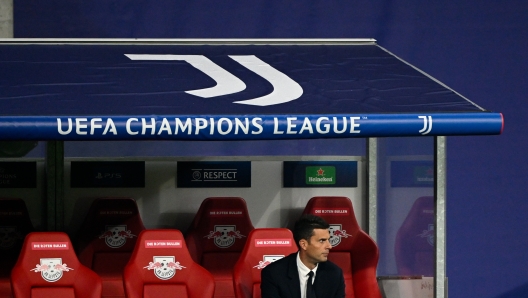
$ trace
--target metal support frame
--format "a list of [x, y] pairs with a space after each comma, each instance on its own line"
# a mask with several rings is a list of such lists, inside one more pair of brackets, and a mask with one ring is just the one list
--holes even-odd
[[14, 20], [13, 11], [13, 0], [0, 0], [0, 38], [13, 38], [14, 34], [13, 25], [13, 18]]
[[368, 233], [375, 242], [377, 242], [377, 227], [378, 185], [378, 138], [367, 138], [367, 173], [368, 179], [367, 183], [368, 199]]
[[46, 202], [47, 208], [44, 209], [46, 214], [42, 217], [46, 220], [44, 224], [48, 231], [64, 231], [64, 142], [60, 141], [47, 141], [46, 164]]
[[435, 151], [434, 159], [435, 169], [434, 189], [435, 205], [435, 269], [434, 292], [434, 298], [447, 298], [446, 271], [446, 247], [445, 243], [446, 237], [446, 136], [437, 136], [434, 143]]

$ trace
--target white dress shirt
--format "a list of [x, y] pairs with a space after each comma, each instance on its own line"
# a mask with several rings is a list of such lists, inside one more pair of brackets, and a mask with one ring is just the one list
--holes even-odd
[[300, 259], [299, 253], [298, 251], [296, 261], [299, 277], [300, 282], [301, 298], [306, 298], [306, 290], [307, 282], [309, 277], [308, 275], [310, 271], [314, 271], [314, 275], [312, 279], [312, 284], [314, 283], [318, 266], [317, 266], [312, 270], [305, 266]]

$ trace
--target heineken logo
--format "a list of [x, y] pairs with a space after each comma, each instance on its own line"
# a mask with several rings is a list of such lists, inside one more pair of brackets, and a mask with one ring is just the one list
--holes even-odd
[[430, 184], [434, 183], [434, 170], [432, 166], [416, 166], [414, 169], [414, 182], [417, 184]]
[[318, 184], [316, 185], [325, 184], [336, 184], [336, 171], [334, 166], [306, 166], [306, 184]]

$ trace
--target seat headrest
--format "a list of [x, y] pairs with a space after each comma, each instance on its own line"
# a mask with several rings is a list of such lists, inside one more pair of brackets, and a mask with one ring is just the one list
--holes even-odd
[[226, 221], [250, 222], [249, 214], [245, 200], [239, 197], [210, 197], [202, 201], [201, 205], [192, 223], [192, 227], [206, 226], [211, 221], [216, 223]]
[[394, 248], [396, 264], [399, 274], [407, 275], [412, 274], [430, 276], [434, 273], [434, 239], [435, 235], [434, 226], [434, 197], [430, 196], [426, 196], [416, 199], [407, 216], [403, 222], [396, 235]]
[[[25, 235], [34, 230], [29, 214], [24, 201], [18, 198], [9, 199], [3, 197], [0, 201], [0, 233], [2, 236], [0, 239], [0, 249], [4, 252], [13, 250], [13, 253], [19, 254]], [[10, 259], [8, 263], [12, 263]]]
[[131, 198], [123, 198], [109, 197], [96, 199], [92, 204], [87, 216], [80, 229], [76, 243], [81, 246], [80, 249], [84, 248], [87, 244], [82, 243], [90, 242], [94, 247], [94, 251], [116, 251], [116, 249], [123, 251], [132, 251], [134, 247], [138, 234], [145, 229], [135, 200]]
[[109, 218], [127, 218], [140, 215], [138, 209], [136, 202], [133, 198], [121, 197], [107, 197], [103, 198], [99, 198], [94, 201], [91, 206], [89, 213], [95, 220], [105, 220]]
[[28, 211], [25, 203], [22, 199], [16, 198], [0, 198], [0, 226], [12, 226], [27, 227], [32, 229], [32, 226]]
[[347, 197], [327, 196], [319, 196], [310, 199], [305, 208], [303, 214], [311, 214], [319, 216], [327, 221], [330, 226], [330, 242], [333, 246], [332, 251], [349, 251], [352, 247], [355, 237], [360, 229], [356, 218], [351, 200]]
[[139, 236], [133, 253], [127, 266], [136, 271], [140, 278], [146, 284], [150, 282], [154, 283], [170, 279], [172, 283], [178, 283], [186, 280], [190, 277], [185, 272], [191, 272], [193, 266], [198, 266], [192, 259], [188, 251], [183, 235], [179, 230], [169, 229], [161, 229], [157, 230], [144, 230]]
[[432, 249], [434, 245], [434, 197], [430, 196], [425, 196], [419, 198], [415, 201], [402, 225], [398, 230], [397, 237], [397, 243], [399, 239], [407, 246], [420, 247], [423, 249]]
[[432, 196], [422, 196], [424, 197], [419, 197], [413, 204], [410, 211], [409, 210], [409, 215], [415, 216], [426, 217], [433, 217], [434, 219], [434, 197]]
[[60, 232], [32, 232], [26, 236], [20, 255], [15, 267], [21, 267], [25, 273], [25, 277], [30, 280], [30, 284], [49, 286], [49, 282], [55, 285], [73, 285], [80, 265], [69, 238], [67, 234]]
[[210, 197], [203, 201], [191, 225], [189, 232], [195, 235], [195, 239], [199, 239], [203, 252], [223, 250], [224, 251], [242, 251], [248, 235], [250, 231], [254, 229], [249, 214], [245, 200], [239, 197]]
[[254, 282], [261, 282], [261, 270], [271, 263], [279, 259], [297, 251], [298, 249], [295, 243], [292, 232], [288, 229], [284, 228], [257, 228], [250, 233], [243, 251], [238, 262], [244, 262], [246, 266], [248, 265], [252, 267], [251, 273], [253, 277]]

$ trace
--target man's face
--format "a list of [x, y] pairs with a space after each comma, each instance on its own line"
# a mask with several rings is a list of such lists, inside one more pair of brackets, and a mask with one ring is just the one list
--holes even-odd
[[314, 229], [314, 233], [307, 242], [304, 248], [304, 253], [308, 262], [314, 265], [318, 263], [327, 261], [329, 252], [332, 247], [329, 241], [330, 234], [328, 229]]

